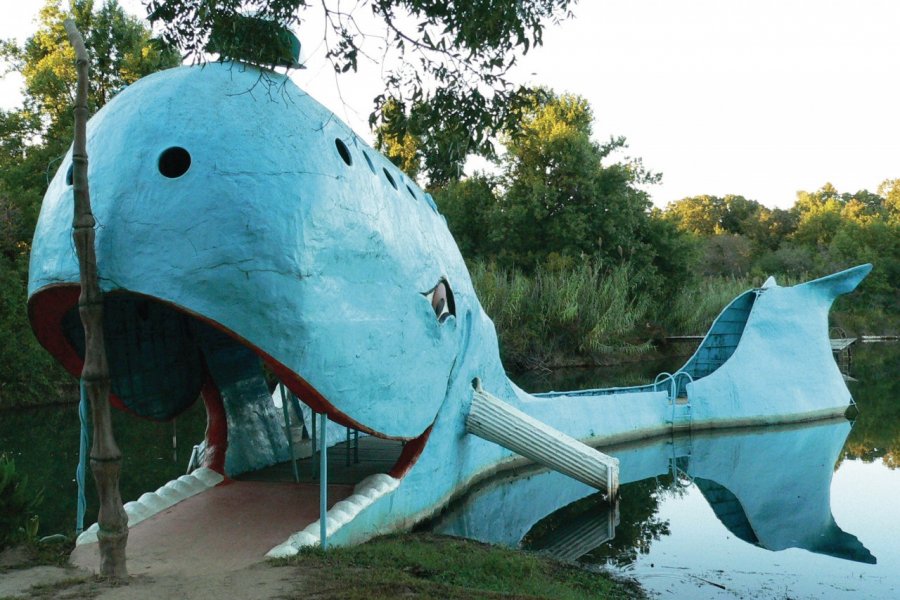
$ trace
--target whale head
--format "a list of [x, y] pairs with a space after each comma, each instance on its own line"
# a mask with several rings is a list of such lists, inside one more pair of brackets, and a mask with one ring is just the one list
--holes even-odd
[[[106, 339], [111, 362], [114, 403], [147, 417], [168, 420], [194, 402], [203, 384], [206, 359], [198, 331], [212, 329], [254, 354], [304, 401], [336, 421], [382, 437], [409, 440], [425, 437], [455, 380], [470, 376], [462, 367], [464, 362], [499, 365], [495, 330], [478, 303], [465, 263], [431, 197], [287, 78], [236, 64], [209, 64], [203, 67], [180, 67], [148, 76], [122, 91], [90, 120], [88, 128], [89, 184], [96, 225], [98, 268], [105, 297]], [[73, 375], [81, 372], [77, 313], [78, 267], [71, 239], [73, 193], [69, 154], [48, 188], [34, 238], [29, 285], [29, 315], [38, 338]], [[479, 339], [477, 357], [467, 357], [473, 337]]]

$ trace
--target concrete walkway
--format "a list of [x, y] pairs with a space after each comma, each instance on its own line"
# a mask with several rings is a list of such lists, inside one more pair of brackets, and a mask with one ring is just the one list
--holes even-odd
[[[319, 485], [307, 483], [281, 483], [235, 481], [225, 483], [187, 499], [140, 523], [130, 530], [127, 547], [127, 564], [130, 575], [195, 575], [199, 573], [227, 573], [264, 561], [266, 552], [319, 518]], [[70, 558], [74, 565], [96, 572], [100, 569], [97, 543], [77, 546]], [[352, 494], [352, 485], [329, 485], [328, 507]]]

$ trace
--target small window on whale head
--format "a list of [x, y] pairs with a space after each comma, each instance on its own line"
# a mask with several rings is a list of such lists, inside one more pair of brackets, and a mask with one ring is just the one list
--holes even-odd
[[376, 170], [372, 161], [367, 152], [363, 151], [363, 155], [366, 162], [369, 168], [374, 175], [376, 171]]
[[442, 323], [450, 316], [455, 314], [455, 303], [452, 291], [447, 281], [443, 277], [432, 290], [423, 294], [430, 302], [435, 313], [436, 318]]
[[398, 189], [398, 186], [394, 178], [388, 170], [387, 168], [383, 168], [383, 171], [385, 176], [390, 184], [394, 189]]
[[177, 178], [185, 174], [189, 169], [191, 165], [191, 157], [188, 151], [184, 148], [175, 146], [167, 149], [162, 152], [158, 160], [158, 168], [161, 174], [168, 178]]
[[70, 164], [66, 173], [65, 180], [66, 185], [73, 186], [73, 181], [74, 163], [70, 163]]
[[344, 142], [340, 139], [336, 137], [335, 143], [337, 150], [341, 158], [346, 164], [348, 166], [352, 166], [352, 157], [349, 149]]

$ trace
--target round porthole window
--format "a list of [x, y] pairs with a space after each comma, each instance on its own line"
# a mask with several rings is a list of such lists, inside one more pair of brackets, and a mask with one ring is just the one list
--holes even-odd
[[189, 169], [191, 165], [191, 157], [189, 152], [185, 149], [181, 147], [172, 147], [165, 150], [160, 156], [158, 162], [158, 168], [161, 174], [168, 178], [177, 178], [185, 174]]

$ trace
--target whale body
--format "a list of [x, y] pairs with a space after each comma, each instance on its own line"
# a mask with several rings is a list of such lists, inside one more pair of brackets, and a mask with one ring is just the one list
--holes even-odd
[[[331, 509], [326, 517], [329, 543], [354, 543], [431, 517], [470, 484], [525, 459], [508, 449], [471, 433], [467, 421], [476, 393], [473, 382], [503, 404], [590, 446], [650, 437], [681, 427], [708, 428], [809, 420], [842, 414], [852, 400], [829, 350], [827, 315], [834, 298], [855, 288], [872, 267], [868, 264], [797, 286], [781, 288], [773, 280], [736, 298], [721, 314], [693, 357], [679, 370], [645, 386], [530, 395], [511, 383], [503, 369], [494, 325], [480, 305], [462, 257], [432, 197], [287, 78], [239, 64], [215, 63], [199, 67], [180, 67], [150, 75], [118, 93], [88, 124], [89, 183], [97, 226], [96, 241], [114, 405], [142, 417], [168, 421], [203, 396], [209, 418], [205, 468], [227, 477], [289, 459], [289, 451], [270, 401], [272, 377], [329, 420], [383, 438], [405, 441], [404, 451], [390, 472], [359, 484], [357, 493]], [[78, 265], [71, 241], [72, 197], [70, 152], [48, 188], [34, 237], [29, 278], [29, 316], [37, 338], [74, 376], [81, 373], [83, 338], [77, 313]], [[300, 531], [271, 552], [282, 556], [320, 540], [310, 531]]]

